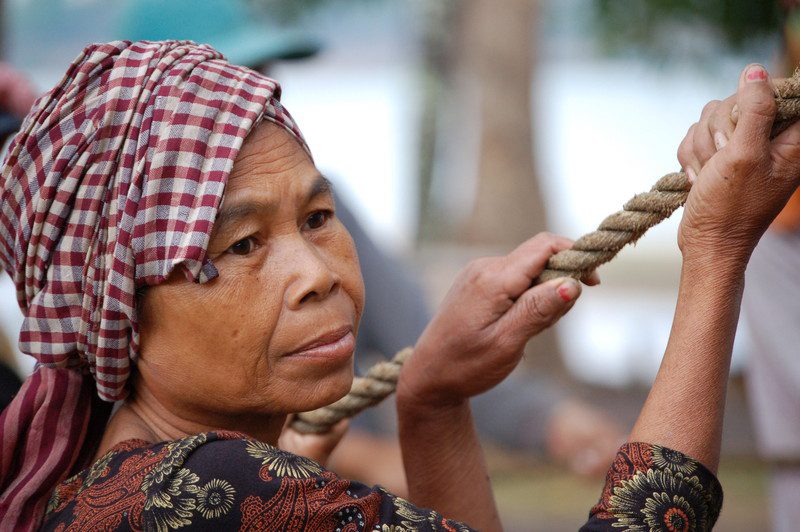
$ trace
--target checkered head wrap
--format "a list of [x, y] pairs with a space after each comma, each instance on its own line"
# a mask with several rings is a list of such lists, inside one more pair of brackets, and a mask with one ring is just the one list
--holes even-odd
[[247, 68], [230, 65], [215, 49], [186, 41], [120, 42], [89, 45], [71, 65], [60, 83], [37, 101], [8, 151], [0, 175], [0, 265], [13, 277], [24, 318], [19, 347], [40, 363], [0, 420], [0, 528], [18, 530], [38, 527], [50, 492], [73, 468], [81, 467], [81, 453], [105, 423], [108, 409], [97, 408], [97, 398], [111, 402], [125, 398], [131, 361], [136, 359], [139, 335], [135, 306], [135, 289], [164, 281], [178, 265], [190, 280], [203, 283], [218, 274], [205, 256], [210, 234], [228, 175], [245, 137], [263, 118], [284, 126], [306, 147], [291, 117], [279, 103], [279, 84]]

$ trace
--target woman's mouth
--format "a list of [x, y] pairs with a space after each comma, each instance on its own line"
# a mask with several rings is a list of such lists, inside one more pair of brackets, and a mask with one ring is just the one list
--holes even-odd
[[340, 358], [347, 358], [351, 357], [355, 348], [355, 338], [353, 334], [351, 326], [341, 327], [319, 336], [300, 348], [285, 355], [285, 356], [298, 357], [323, 358], [329, 359]]

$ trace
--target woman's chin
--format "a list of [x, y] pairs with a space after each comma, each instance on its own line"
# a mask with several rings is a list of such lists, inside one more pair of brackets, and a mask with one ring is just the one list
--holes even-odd
[[[317, 409], [332, 404], [346, 395], [350, 390], [353, 380], [353, 374], [352, 365], [339, 371], [326, 375], [325, 377], [314, 382], [303, 385], [304, 397], [299, 406], [293, 411], [298, 412], [303, 412]], [[300, 396], [301, 390], [299, 389], [295, 391], [295, 396]]]

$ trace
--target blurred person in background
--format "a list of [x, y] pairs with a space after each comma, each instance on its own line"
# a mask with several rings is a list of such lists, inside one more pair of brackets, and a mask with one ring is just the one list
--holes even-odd
[[[487, 440], [507, 449], [546, 454], [581, 475], [595, 476], [603, 474], [625, 436], [620, 424], [603, 411], [573, 397], [559, 385], [544, 377], [528, 378], [516, 373], [492, 390], [471, 400], [478, 429]], [[246, 65], [269, 75], [270, 67], [277, 61], [306, 59], [319, 51], [321, 45], [307, 34], [276, 28], [241, 0], [210, 0], [199, 4], [190, 0], [174, 0], [166, 4], [159, 0], [138, 0], [129, 2], [119, 17], [121, 25], [114, 37], [136, 40], [186, 39], [210, 44], [222, 52], [233, 63]], [[351, 233], [358, 252], [367, 293], [365, 311], [357, 341], [356, 366], [363, 372], [376, 357], [387, 357], [414, 343], [432, 317], [422, 288], [412, 272], [399, 260], [386, 254], [369, 236], [343, 198], [337, 194], [338, 216]], [[360, 414], [351, 422], [349, 431], [332, 456], [330, 466], [343, 475], [372, 484], [381, 484], [398, 493], [406, 493], [399, 441], [393, 433], [392, 404]], [[504, 405], [498, 413], [497, 404]], [[389, 415], [388, 422], [380, 417]]]
[[[753, 348], [748, 362], [747, 375], [748, 397], [756, 430], [755, 434], [759, 452], [769, 466], [769, 492], [773, 530], [777, 532], [794, 532], [800, 525], [800, 357], [797, 350], [800, 345], [800, 221], [800, 191], [798, 189], [764, 235], [753, 253], [746, 275], [746, 286], [742, 304], [744, 324], [749, 330]], [[792, 74], [800, 65], [800, 2], [785, 0], [784, 5], [789, 12], [784, 29], [786, 74]]]

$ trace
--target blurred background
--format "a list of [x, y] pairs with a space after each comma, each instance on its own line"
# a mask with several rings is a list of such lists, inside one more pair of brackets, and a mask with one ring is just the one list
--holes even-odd
[[[733, 93], [742, 66], [757, 61], [784, 75], [786, 11], [777, 1], [707, 0], [254, 0], [241, 3], [248, 13], [247, 24], [236, 18], [207, 22], [210, 41], [217, 31], [239, 32], [244, 49], [250, 41], [269, 41], [273, 47], [268, 73], [283, 84], [283, 101], [303, 130], [319, 168], [334, 181], [339, 194], [372, 242], [424, 289], [425, 304], [435, 309], [457, 271], [473, 257], [506, 252], [539, 231], [548, 230], [574, 238], [592, 229], [632, 195], [649, 189], [658, 177], [677, 168], [676, 147], [707, 101]], [[516, 379], [518, 389], [542, 388], [550, 405], [566, 397], [605, 413], [623, 435], [632, 424], [660, 362], [670, 329], [680, 265], [676, 234], [679, 212], [600, 271], [603, 284], [585, 291], [578, 305], [554, 330], [532, 341]], [[182, 21], [168, 2], [121, 0], [1, 0], [0, 58], [25, 75], [39, 92], [51, 87], [86, 43], [130, 36], [161, 38], [157, 31], [178, 32]], [[573, 432], [553, 436], [549, 413], [534, 423], [543, 434], [537, 446], [490, 444], [489, 456], [501, 512], [509, 530], [576, 530], [600, 495], [602, 478], [582, 470], [558, 452], [559, 437], [574, 440]], [[751, 530], [770, 522], [767, 463], [759, 457], [744, 381], [751, 349], [747, 330], [742, 327], [737, 337], [720, 475], [726, 494], [719, 530]], [[22, 321], [9, 277], [0, 276], [0, 328], [14, 340]], [[229, 9], [222, 0], [197, 8], [199, 20]], [[23, 377], [32, 365], [20, 356], [16, 368]], [[220, 47], [232, 57], [248, 50]]]

